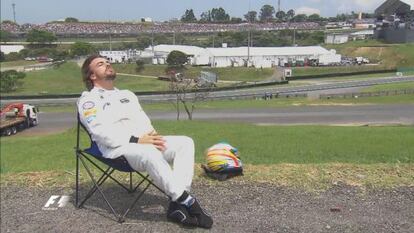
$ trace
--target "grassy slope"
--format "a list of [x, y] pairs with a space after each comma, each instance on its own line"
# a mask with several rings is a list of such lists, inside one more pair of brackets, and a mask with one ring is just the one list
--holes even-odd
[[361, 56], [366, 57], [373, 61], [380, 61], [381, 67], [387, 68], [404, 67], [410, 67], [414, 66], [414, 43], [400, 44], [383, 44], [380, 42], [372, 40], [367, 41], [357, 41], [339, 45], [327, 45], [328, 48], [336, 49], [338, 53], [343, 55], [352, 57]]
[[[6, 94], [11, 95], [35, 94], [44, 93], [52, 94], [73, 93], [80, 93], [85, 89], [81, 79], [80, 68], [74, 62], [68, 62], [57, 68], [46, 70], [28, 72], [24, 80], [23, 86], [15, 92]], [[167, 90], [168, 83], [152, 79], [129, 76], [118, 75], [117, 86], [120, 88], [127, 88], [134, 91], [146, 91], [150, 90], [154, 91], [159, 90]]]
[[402, 82], [400, 83], [393, 83], [389, 84], [377, 85], [363, 89], [364, 92], [369, 92], [382, 91], [395, 90], [414, 89], [414, 82]]
[[[259, 81], [269, 79], [273, 75], [273, 70], [269, 68], [267, 69], [259, 69], [242, 67], [232, 68], [217, 68], [197, 67], [187, 66], [185, 72], [186, 76], [190, 78], [195, 78], [199, 76], [201, 71], [210, 71], [215, 73], [219, 75], [219, 80], [236, 81]], [[139, 73], [135, 71], [136, 64], [115, 64], [114, 68], [119, 72], [131, 74], [137, 74], [152, 76], [165, 76], [165, 69], [168, 67], [165, 65], [145, 65], [145, 69]]]
[[[339, 53], [349, 56], [364, 56], [374, 60], [382, 60], [381, 66], [363, 66], [341, 67], [298, 67], [293, 70], [295, 76], [330, 73], [336, 73], [400, 67], [414, 67], [414, 44], [398, 44], [394, 45], [382, 44], [376, 41], [358, 41], [349, 43], [342, 45], [330, 45], [326, 47], [337, 49]], [[74, 63], [68, 62], [57, 69], [40, 71], [28, 72], [22, 88], [12, 93], [7, 93], [7, 95], [35, 94], [44, 93], [54, 94], [69, 93], [80, 93], [83, 89], [83, 85], [80, 79], [80, 68]], [[236, 68], [216, 68], [194, 67], [187, 67], [186, 74], [189, 77], [197, 77], [201, 70], [205, 70], [214, 72], [218, 74], [220, 80], [245, 81], [260, 81], [270, 79], [273, 73], [273, 69], [260, 69], [240, 67]], [[167, 83], [151, 79], [130, 76], [126, 77], [119, 76], [118, 87], [125, 88], [136, 91], [166, 90], [168, 85]], [[144, 70], [139, 74], [151, 76], [164, 76], [166, 65], [146, 65]], [[117, 64], [113, 66], [120, 73], [137, 74], [135, 71], [135, 64]], [[13, 63], [2, 63], [2, 65], [10, 65]], [[12, 64], [19, 64], [18, 61]]]
[[7, 67], [25, 66], [29, 65], [38, 64], [38, 62], [34, 61], [29, 61], [21, 60], [19, 61], [14, 61], [4, 62], [0, 62], [0, 67], [4, 68]]
[[[195, 140], [196, 148], [196, 162], [204, 162], [203, 151], [213, 144], [224, 140], [239, 148], [243, 162], [247, 164], [266, 165], [284, 163], [304, 164], [333, 163], [349, 163], [362, 164], [385, 163], [414, 163], [414, 134], [413, 127], [339, 127], [317, 126], [257, 126], [246, 124], [224, 123], [215, 123], [195, 121], [157, 121], [153, 123], [160, 133], [167, 135], [174, 134], [191, 136]], [[75, 143], [75, 130], [73, 129], [65, 133], [46, 136], [34, 136], [30, 137], [16, 136], [7, 138], [1, 137], [1, 166], [2, 172], [22, 172], [52, 170], [72, 170], [74, 165], [74, 154], [73, 147]], [[30, 148], [30, 150], [22, 150], [22, 148]], [[83, 145], [87, 144], [85, 139]]]

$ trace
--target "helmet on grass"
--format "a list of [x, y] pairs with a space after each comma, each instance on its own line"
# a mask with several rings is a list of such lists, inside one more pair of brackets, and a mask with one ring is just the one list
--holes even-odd
[[206, 150], [206, 155], [207, 165], [202, 166], [205, 171], [207, 175], [212, 176], [217, 179], [222, 180], [226, 179], [230, 177], [238, 175], [242, 175], [242, 163], [240, 159], [238, 149], [225, 142], [220, 143], [216, 144]]

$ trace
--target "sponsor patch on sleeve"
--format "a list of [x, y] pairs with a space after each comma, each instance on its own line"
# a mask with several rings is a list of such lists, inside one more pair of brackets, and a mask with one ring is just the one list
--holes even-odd
[[95, 103], [91, 101], [88, 101], [86, 102], [82, 105], [82, 108], [85, 110], [91, 109], [95, 107]]
[[89, 109], [83, 112], [84, 117], [95, 116], [96, 116], [97, 110], [96, 108], [93, 108]]
[[96, 120], [96, 115], [94, 115], [87, 117], [86, 120], [88, 124], [91, 123], [95, 118]]

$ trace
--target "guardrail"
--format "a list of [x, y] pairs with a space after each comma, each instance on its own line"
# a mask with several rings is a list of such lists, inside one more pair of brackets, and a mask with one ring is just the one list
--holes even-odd
[[397, 72], [397, 69], [385, 69], [381, 70], [377, 70], [361, 71], [354, 72], [338, 73], [321, 74], [317, 75], [311, 75], [297, 76], [289, 77], [285, 78], [289, 81], [298, 80], [308, 79], [327, 78], [338, 77], [349, 76], [360, 75], [373, 74], [384, 73]]
[[369, 97], [388, 96], [403, 95], [410, 94], [414, 94], [414, 89], [406, 89], [404, 90], [393, 90], [387, 91], [367, 92], [358, 92], [339, 94], [323, 94], [319, 95], [320, 99], [335, 99], [342, 98], [340, 99], [350, 98]]

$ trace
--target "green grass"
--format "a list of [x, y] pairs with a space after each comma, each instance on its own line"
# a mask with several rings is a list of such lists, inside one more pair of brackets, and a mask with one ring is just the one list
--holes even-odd
[[381, 70], [385, 68], [381, 66], [339, 66], [337, 67], [296, 67], [292, 68], [292, 70], [293, 76], [297, 77], [311, 75], [331, 74], [334, 73], [348, 73], [366, 71]]
[[[197, 67], [187, 66], [185, 72], [186, 76], [190, 78], [194, 78], [198, 77], [201, 71], [209, 71], [215, 73], [219, 76], [219, 80], [228, 81], [236, 81], [247, 82], [262, 81], [271, 79], [274, 71], [272, 68], [256, 69], [257, 68], [237, 67], [217, 68]], [[340, 67], [292, 67], [294, 76], [320, 75], [321, 74], [342, 73], [346, 73], [384, 69], [384, 66], [344, 66]], [[115, 69], [120, 73], [135, 74], [158, 77], [167, 75], [165, 73], [166, 65], [145, 65], [145, 69], [138, 74], [135, 70], [136, 64], [114, 64]], [[375, 74], [371, 76], [381, 76], [384, 74]], [[348, 76], [351, 78], [354, 76]]]
[[[414, 163], [414, 127], [340, 127], [318, 126], [258, 126], [246, 124], [226, 123], [217, 123], [194, 121], [155, 121], [154, 124], [160, 133], [166, 135], [176, 134], [181, 135], [188, 135], [194, 139], [196, 146], [196, 161], [200, 163], [204, 162], [204, 150], [217, 142], [226, 141], [239, 148], [244, 164], [267, 165], [283, 163], [300, 164], [339, 163], [367, 164], [382, 163]], [[75, 130], [72, 129], [64, 133], [55, 135], [26, 137], [22, 136], [16, 136], [7, 138], [1, 137], [1, 173], [16, 172], [25, 172], [59, 170], [72, 170], [74, 166], [74, 153], [73, 148], [75, 141]], [[88, 144], [84, 134], [82, 145]]]
[[386, 68], [410, 67], [414, 66], [414, 43], [396, 44], [384, 44], [378, 41], [372, 40], [367, 40], [365, 41], [359, 41], [349, 42], [344, 44], [338, 45], [328, 45], [325, 47], [332, 49], [336, 49], [339, 54], [346, 56], [354, 57], [361, 56], [369, 58], [372, 62], [380, 62], [381, 66]]
[[[414, 104], [414, 95], [407, 94], [407, 95], [372, 97], [366, 97], [342, 99], [319, 99], [297, 98], [279, 98], [265, 101], [260, 99], [256, 100], [252, 99], [248, 100], [220, 100], [200, 102], [196, 103], [196, 111], [202, 109], [232, 109], [255, 108], [273, 108], [293, 106], [329, 105], [351, 104], [355, 105], [362, 104]], [[151, 104], [142, 104], [145, 111], [155, 111], [153, 110], [175, 111], [175, 107], [170, 103], [155, 103]], [[41, 106], [39, 111], [46, 112], [74, 112], [75, 106]]]
[[414, 82], [403, 82], [399, 83], [393, 83], [380, 85], [376, 85], [371, 87], [365, 88], [361, 91], [365, 92], [371, 92], [382, 91], [399, 90], [410, 89], [414, 89]]
[[[81, 74], [80, 69], [76, 63], [68, 62], [57, 68], [46, 70], [27, 72], [25, 77], [23, 86], [13, 93], [3, 93], [1, 94], [14, 95], [26, 95], [49, 94], [58, 94], [81, 93], [84, 89], [84, 85], [81, 79]], [[123, 89], [127, 88], [133, 91], [148, 91], [167, 90], [168, 83], [162, 81], [140, 77], [119, 75], [117, 81], [117, 87]]]
[[12, 61], [4, 62], [0, 62], [0, 67], [4, 68], [8, 67], [25, 66], [36, 64], [38, 64], [38, 62], [36, 61], [30, 61], [20, 60], [18, 61]]
[[[202, 67], [197, 67], [187, 66], [185, 72], [186, 77], [191, 78], [195, 78], [199, 76], [201, 71], [210, 71], [215, 73], [219, 75], [219, 80], [234, 81], [260, 81], [270, 79], [273, 73], [273, 69], [269, 68], [265, 69], [259, 69], [243, 67], [214, 68]], [[139, 73], [135, 71], [136, 64], [114, 64], [114, 69], [121, 73], [138, 74], [155, 77], [162, 76], [166, 76], [165, 71], [168, 65], [145, 65], [144, 70]]]
[[[329, 105], [340, 105], [344, 104], [349, 105], [372, 104], [414, 104], [414, 94], [408, 94], [406, 95], [386, 96], [366, 97], [342, 99], [320, 99], [298, 98], [278, 98], [265, 101], [261, 99], [256, 100], [252, 99], [248, 100], [221, 100], [200, 102], [196, 103], [196, 111], [199, 109], [233, 109], [256, 108], [273, 108], [295, 106]], [[142, 104], [145, 111], [153, 110], [175, 110], [174, 106], [170, 103], [159, 103], [155, 104]]]

